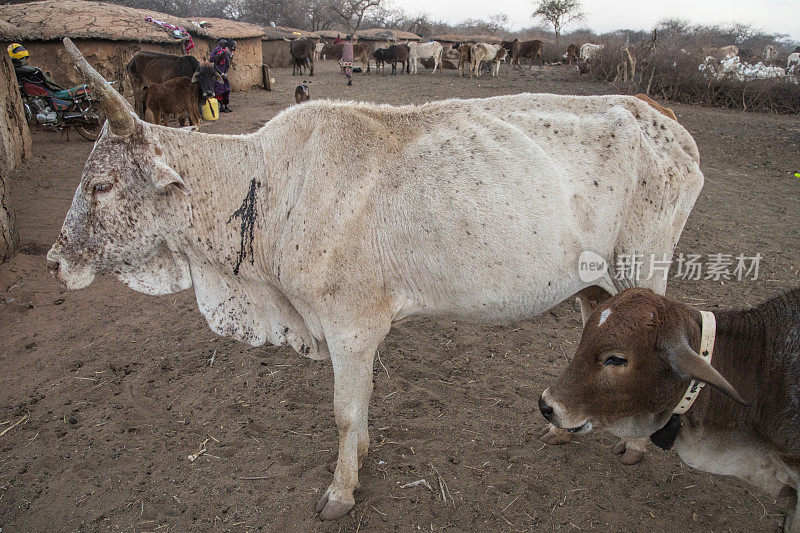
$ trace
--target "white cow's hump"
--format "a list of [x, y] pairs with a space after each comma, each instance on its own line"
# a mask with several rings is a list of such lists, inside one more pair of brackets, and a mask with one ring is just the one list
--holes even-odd
[[[648, 124], [655, 120], [661, 128], [679, 136], [679, 142], [690, 145], [694, 144], [689, 133], [678, 123], [667, 118], [647, 104], [632, 96], [622, 95], [585, 96], [579, 95], [558, 95], [547, 93], [520, 93], [483, 98], [464, 99], [458, 98], [434, 101], [422, 104], [397, 105], [339, 100], [313, 100], [298, 106], [291, 106], [280, 113], [256, 133], [298, 122], [306, 128], [311, 128], [318, 124], [338, 120], [345, 116], [366, 118], [378, 122], [385, 121], [391, 123], [401, 118], [411, 121], [429, 122], [439, 120], [469, 121], [487, 113], [501, 115], [524, 115], [530, 119], [552, 117], [568, 120], [596, 119], [606, 114], [609, 120], [613, 120], [613, 115], [620, 110], [628, 110], [638, 121]], [[697, 152], [695, 148], [689, 152]]]

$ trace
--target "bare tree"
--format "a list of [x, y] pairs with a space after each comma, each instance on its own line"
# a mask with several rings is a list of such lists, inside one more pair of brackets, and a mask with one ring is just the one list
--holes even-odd
[[509, 19], [508, 15], [504, 14], [495, 14], [490, 16], [487, 23], [488, 29], [491, 35], [495, 35], [504, 34], [509, 32]]
[[579, 0], [538, 0], [533, 4], [536, 8], [532, 16], [536, 18], [540, 18], [548, 22], [553, 26], [556, 42], [558, 42], [563, 27], [572, 21], [579, 20], [584, 18], [584, 14], [581, 10], [581, 5]]
[[377, 8], [381, 5], [381, 0], [330, 0], [329, 4], [330, 10], [339, 17], [350, 33], [354, 33], [360, 28], [363, 21], [368, 12]]

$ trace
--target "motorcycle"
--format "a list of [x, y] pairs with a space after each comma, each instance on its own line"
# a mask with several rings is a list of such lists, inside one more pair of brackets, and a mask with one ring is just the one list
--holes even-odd
[[45, 75], [39, 68], [30, 66], [15, 67], [15, 70], [22, 97], [26, 119], [30, 125], [36, 125], [61, 131], [73, 127], [85, 140], [96, 141], [106, 117], [100, 103], [92, 98], [92, 93], [86, 85], [80, 85], [67, 89], [62, 88]]

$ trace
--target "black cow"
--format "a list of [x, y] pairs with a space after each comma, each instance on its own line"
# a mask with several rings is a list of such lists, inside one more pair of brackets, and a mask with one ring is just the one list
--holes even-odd
[[376, 70], [381, 69], [385, 74], [385, 70], [386, 56], [389, 48], [380, 48], [373, 51], [372, 55], [375, 60], [376, 66]]
[[396, 66], [398, 62], [401, 63], [401, 73], [403, 69], [403, 65], [405, 65], [406, 74], [410, 74], [409, 61], [410, 48], [405, 44], [395, 44], [390, 46], [389, 46], [384, 54], [384, 61], [387, 63], [392, 63], [392, 70], [391, 74], [396, 75]]
[[190, 55], [177, 56], [153, 51], [140, 51], [135, 53], [126, 66], [134, 94], [136, 112], [144, 119], [144, 105], [142, 97], [142, 86], [162, 83], [168, 80], [179, 77], [192, 77], [201, 63], [198, 59]]
[[303, 69], [307, 64], [310, 68], [310, 76], [313, 76], [314, 68], [314, 52], [316, 44], [313, 39], [305, 38], [290, 41], [290, 53], [292, 60], [293, 71], [292, 75], [295, 75], [296, 70], [299, 69], [299, 74], [303, 76]]
[[520, 41], [518, 38], [513, 41], [503, 41], [502, 45], [511, 57], [510, 66], [513, 68], [515, 64], [521, 68], [520, 58], [526, 58], [530, 59], [529, 71], [533, 64], [534, 59], [538, 57], [540, 62], [540, 66], [543, 66], [543, 43], [539, 40]]

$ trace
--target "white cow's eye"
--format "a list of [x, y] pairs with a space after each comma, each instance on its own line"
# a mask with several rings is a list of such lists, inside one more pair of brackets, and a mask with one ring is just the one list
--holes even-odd
[[96, 194], [106, 192], [112, 188], [112, 184], [110, 183], [100, 183], [94, 185], [92, 190], [93, 194]]

